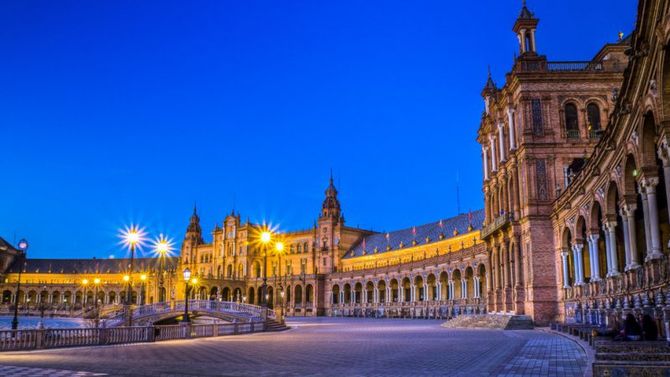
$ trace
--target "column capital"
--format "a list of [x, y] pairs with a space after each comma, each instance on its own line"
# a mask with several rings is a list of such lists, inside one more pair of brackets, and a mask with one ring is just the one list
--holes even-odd
[[646, 193], [654, 193], [655, 189], [659, 182], [659, 178], [655, 176], [653, 177], [643, 177], [640, 181], [640, 186], [644, 189]]
[[603, 221], [603, 229], [610, 232], [614, 232], [616, 228], [617, 224], [617, 222], [618, 221], [614, 220]]
[[564, 259], [568, 257], [569, 253], [569, 252], [564, 250], [564, 251], [561, 252], [562, 259], [563, 257]]
[[624, 216], [631, 217], [633, 216], [636, 209], [637, 209], [637, 205], [636, 203], [626, 202], [622, 202], [620, 206], [621, 211]]
[[584, 245], [583, 243], [577, 243], [573, 244], [573, 250], [576, 250], [581, 251], [583, 249]]
[[593, 242], [597, 242], [599, 239], [600, 234], [598, 233], [592, 233], [587, 236], [590, 241]]

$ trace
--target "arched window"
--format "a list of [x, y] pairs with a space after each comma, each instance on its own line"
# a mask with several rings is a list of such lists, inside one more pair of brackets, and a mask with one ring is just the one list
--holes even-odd
[[577, 108], [573, 103], [569, 103], [565, 105], [564, 113], [565, 119], [566, 134], [567, 138], [572, 139], [579, 139], [579, 132], [578, 117]]
[[597, 131], [601, 130], [600, 110], [598, 105], [594, 103], [587, 104], [588, 129], [589, 131], [589, 136], [592, 138], [596, 137]]

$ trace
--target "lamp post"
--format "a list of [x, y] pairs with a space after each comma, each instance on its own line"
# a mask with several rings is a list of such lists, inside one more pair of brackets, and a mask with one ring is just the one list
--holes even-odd
[[[11, 325], [12, 330], [18, 330], [18, 309], [20, 288], [21, 276], [22, 271], [24, 267], [25, 261], [24, 259], [21, 264], [19, 262], [19, 269], [14, 304], [14, 314]], [[21, 239], [18, 244], [18, 249], [22, 252], [19, 257], [25, 259], [25, 255], [29, 246], [27, 240]]]
[[87, 287], [89, 282], [88, 279], [84, 278], [81, 283], [82, 283], [83, 289], [82, 316], [83, 316], [86, 310], [88, 302], [87, 297]]
[[279, 282], [280, 296], [281, 319], [283, 320], [284, 312], [284, 288], [282, 280], [281, 282], [282, 277], [281, 268], [281, 257], [284, 251], [284, 242], [278, 241], [275, 245], [275, 252], [279, 261], [277, 261], [278, 265], [277, 272], [275, 276], [278, 276], [280, 280]]
[[[165, 286], [165, 261], [166, 257], [170, 254], [172, 248], [172, 244], [171, 240], [162, 234], [160, 234], [159, 238], [154, 241], [155, 250], [155, 254], [159, 257], [159, 279], [158, 283], [159, 291], [159, 299], [158, 301], [162, 302], [167, 301], [167, 296]], [[165, 294], [163, 293], [165, 290]]]
[[190, 324], [190, 320], [188, 312], [189, 292], [189, 282], [191, 278], [191, 272], [189, 268], [185, 268], [183, 272], [183, 276], [185, 284], [185, 303], [184, 316], [182, 322], [182, 323], [186, 324]]
[[267, 247], [272, 237], [271, 233], [268, 231], [263, 231], [260, 236], [260, 240], [263, 246], [264, 264], [263, 274], [262, 293], [262, 306], [266, 308], [268, 307], [267, 279], [267, 251], [268, 253]]
[[101, 278], [94, 278], [93, 283], [94, 281], [95, 291], [94, 301], [95, 319], [95, 328], [99, 327], [99, 318], [98, 297], [98, 289], [101, 282]]
[[127, 316], [127, 326], [132, 326], [132, 306], [131, 308], [132, 300], [132, 277], [134, 266], [134, 258], [136, 247], [141, 244], [144, 233], [137, 225], [131, 225], [123, 234], [124, 242], [130, 249], [129, 273], [124, 278], [127, 284], [126, 297], [125, 303]]
[[145, 274], [141, 274], [140, 279], [141, 280], [140, 295], [138, 302], [139, 305], [144, 305], [145, 303], [145, 284], [147, 279], [147, 275]]

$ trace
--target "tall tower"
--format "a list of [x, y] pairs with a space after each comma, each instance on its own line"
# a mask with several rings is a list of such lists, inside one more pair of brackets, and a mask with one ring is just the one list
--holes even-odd
[[318, 261], [315, 265], [318, 266], [318, 273], [327, 273], [333, 271], [340, 253], [338, 249], [341, 232], [341, 228], [344, 222], [339, 201], [337, 197], [338, 192], [334, 185], [333, 177], [331, 173], [329, 185], [325, 191], [325, 198], [322, 204], [321, 212], [318, 221], [318, 228], [315, 241]]
[[194, 206], [193, 212], [188, 226], [182, 246], [182, 251], [181, 255], [183, 264], [191, 264], [195, 263], [197, 256], [196, 254], [198, 245], [204, 243], [202, 236], [202, 230], [200, 224], [200, 219], [198, 215], [196, 206]]
[[539, 19], [535, 18], [532, 12], [527, 8], [525, 0], [523, 0], [521, 11], [513, 27], [513, 30], [517, 35], [519, 42], [519, 47], [521, 56], [528, 55], [537, 55], [535, 33]]

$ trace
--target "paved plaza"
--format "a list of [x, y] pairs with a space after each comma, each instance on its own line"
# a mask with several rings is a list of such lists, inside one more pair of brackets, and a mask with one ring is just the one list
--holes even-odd
[[81, 376], [101, 375], [136, 376], [142, 375], [165, 376], [296, 376], [301, 375], [332, 376], [433, 376], [437, 375], [462, 376], [582, 376], [586, 368], [586, 356], [577, 344], [566, 338], [536, 330], [520, 331], [447, 329], [440, 327], [441, 321], [423, 320], [393, 320], [317, 318], [289, 321], [293, 329], [279, 333], [261, 333], [236, 336], [113, 346], [74, 348], [0, 354], [0, 375], [32, 376], [36, 375]]

